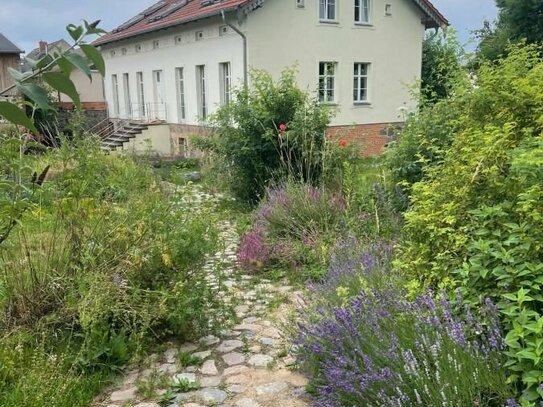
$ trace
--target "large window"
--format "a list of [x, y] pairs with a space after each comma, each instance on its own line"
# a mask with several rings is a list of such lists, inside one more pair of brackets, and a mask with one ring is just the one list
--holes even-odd
[[186, 118], [185, 94], [184, 70], [181, 66], [180, 68], [176, 68], [176, 79], [177, 91], [178, 113], [178, 117], [180, 121]]
[[229, 103], [231, 99], [231, 69], [230, 64], [231, 63], [228, 62], [219, 64], [220, 78], [221, 104], [224, 105]]
[[196, 65], [197, 89], [198, 115], [205, 120], [207, 117], [207, 107], [206, 86], [205, 65]]
[[123, 77], [123, 85], [124, 97], [125, 113], [126, 117], [130, 117], [131, 115], [131, 104], [130, 85], [129, 74], [124, 72]]
[[319, 62], [319, 101], [322, 103], [335, 103], [335, 86], [336, 62]]
[[115, 117], [119, 117], [120, 106], [119, 103], [119, 94], [118, 83], [118, 79], [116, 74], [115, 74], [113, 75], [112, 76], [112, 89], [113, 103], [114, 113]]
[[153, 73], [154, 100], [153, 108], [150, 110], [152, 117], [162, 120], [166, 120], [167, 116], [165, 86], [163, 71], [161, 70], [154, 70]]
[[354, 19], [356, 23], [363, 24], [370, 24], [370, 4], [371, 0], [355, 0], [354, 9]]
[[369, 63], [354, 63], [354, 77], [353, 98], [354, 103], [363, 103], [368, 101], [368, 83]]
[[138, 108], [138, 112], [141, 118], [147, 117], [146, 116], [146, 112], [144, 86], [143, 72], [137, 72], [136, 74], [137, 88], [137, 96]]
[[337, 15], [337, 9], [336, 0], [320, 0], [319, 15], [319, 19], [322, 21], [336, 21]]

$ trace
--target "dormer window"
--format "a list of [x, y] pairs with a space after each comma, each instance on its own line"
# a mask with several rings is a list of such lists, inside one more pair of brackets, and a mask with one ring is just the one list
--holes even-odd
[[370, 0], [354, 0], [354, 17], [355, 23], [360, 24], [370, 24]]
[[153, 41], [153, 49], [158, 49], [160, 46], [160, 42], [158, 40], [154, 40], [156, 41]]
[[121, 49], [122, 55], [126, 55], [127, 53], [127, 48], [124, 47]]
[[140, 44], [136, 44], [135, 47], [135, 52], [138, 53], [142, 51], [142, 45]]
[[174, 40], [176, 44], [181, 44], [182, 42], [182, 35], [177, 35]]
[[337, 18], [337, 7], [336, 0], [320, 0], [319, 15], [319, 20], [325, 22], [336, 22]]
[[196, 41], [200, 41], [203, 40], [204, 36], [204, 35], [203, 31], [198, 31], [196, 32], [195, 33], [195, 39]]

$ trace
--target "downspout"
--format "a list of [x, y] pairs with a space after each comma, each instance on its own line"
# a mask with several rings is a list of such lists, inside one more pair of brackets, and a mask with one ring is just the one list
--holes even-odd
[[243, 32], [233, 25], [226, 20], [224, 9], [221, 14], [224, 24], [228, 26], [233, 29], [236, 33], [242, 37], [243, 43], [243, 53], [244, 75], [244, 87], [247, 88], [248, 86], [248, 57], [247, 36]]

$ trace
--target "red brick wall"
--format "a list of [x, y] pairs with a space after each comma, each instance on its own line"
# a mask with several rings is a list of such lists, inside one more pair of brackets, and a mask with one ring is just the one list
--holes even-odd
[[402, 124], [399, 123], [379, 123], [375, 124], [363, 124], [344, 126], [330, 126], [326, 135], [333, 140], [346, 140], [349, 144], [353, 144], [357, 146], [363, 156], [375, 156], [383, 153], [385, 145], [392, 141], [392, 129]]

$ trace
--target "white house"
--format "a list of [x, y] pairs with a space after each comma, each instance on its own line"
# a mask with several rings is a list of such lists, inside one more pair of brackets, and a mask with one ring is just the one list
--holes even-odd
[[331, 127], [331, 133], [341, 132], [346, 137], [355, 138], [363, 144], [366, 153], [378, 153], [386, 141], [386, 128], [403, 120], [401, 107], [414, 108], [410, 88], [420, 76], [423, 38], [426, 29], [448, 25], [447, 21], [428, 0], [161, 0], [94, 42], [100, 48], [106, 61], [105, 92], [111, 118], [160, 119], [168, 124], [172, 150], [185, 145], [187, 136], [204, 128], [206, 117], [231, 98], [231, 87], [243, 84], [251, 68], [263, 69], [277, 76], [287, 66], [297, 65], [299, 85], [317, 93], [321, 102], [336, 105], [338, 110]]

